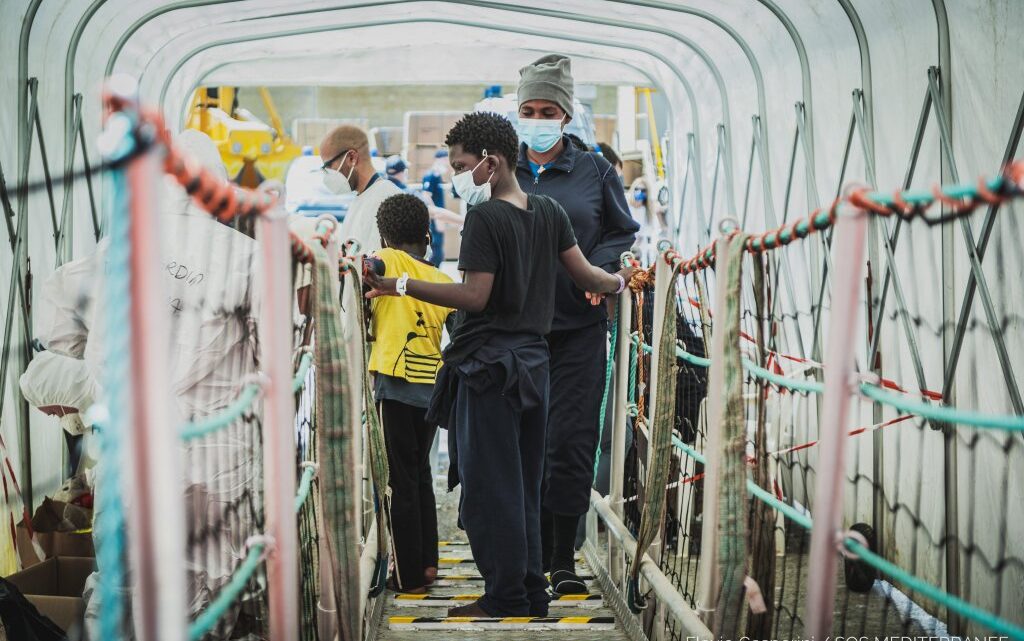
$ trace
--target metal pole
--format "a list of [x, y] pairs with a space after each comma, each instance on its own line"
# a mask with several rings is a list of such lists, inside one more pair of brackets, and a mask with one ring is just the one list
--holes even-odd
[[805, 635], [825, 640], [831, 633], [836, 582], [837, 533], [842, 523], [845, 471], [845, 446], [851, 394], [850, 385], [855, 363], [855, 345], [852, 339], [855, 333], [860, 286], [864, 265], [864, 255], [868, 218], [863, 212], [844, 208], [836, 224], [836, 233], [842, 241], [836, 249], [832, 317], [830, 324], [827, 349], [829, 367], [825, 370], [823, 408], [820, 422], [819, 471], [816, 482], [814, 524], [812, 529], [806, 610], [808, 619]]
[[294, 404], [291, 387], [292, 290], [290, 280], [291, 260], [286, 217], [282, 210], [276, 209], [260, 217], [258, 228], [264, 284], [264, 300], [259, 332], [264, 371], [268, 379], [265, 397], [263, 424], [266, 534], [273, 539], [273, 548], [267, 559], [267, 574], [270, 621], [270, 639], [292, 639], [298, 631], [298, 541], [294, 510], [296, 487], [295, 448], [293, 422]]
[[[623, 499], [624, 471], [626, 447], [627, 411], [631, 341], [630, 329], [632, 322], [631, 294], [628, 289], [620, 293], [617, 305], [618, 322], [616, 342], [616, 378], [614, 390], [613, 427], [611, 449], [609, 501], [616, 514], [621, 516], [623, 512]], [[617, 545], [612, 544], [609, 549], [610, 565], [609, 569], [612, 580], [618, 585], [623, 576], [624, 569], [622, 555]]]
[[159, 278], [160, 230], [155, 216], [160, 160], [156, 154], [148, 153], [131, 162], [127, 170], [130, 214], [130, 352], [132, 397], [131, 410], [132, 420], [128, 467], [131, 498], [130, 545], [137, 603], [135, 617], [141, 626], [140, 637], [143, 641], [179, 640], [186, 637], [185, 618], [186, 597], [184, 570], [185, 525], [177, 426], [171, 422], [172, 410], [167, 376], [168, 344], [167, 318], [160, 311], [164, 304]]

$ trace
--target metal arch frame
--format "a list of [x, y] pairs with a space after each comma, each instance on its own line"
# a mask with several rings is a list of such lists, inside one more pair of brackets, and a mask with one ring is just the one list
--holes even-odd
[[[735, 194], [732, 170], [732, 141], [731, 137], [732, 121], [727, 88], [722, 75], [714, 61], [706, 50], [689, 37], [663, 27], [647, 24], [625, 25], [608, 18], [534, 7], [516, 6], [516, 12], [624, 29], [655, 33], [676, 41], [695, 53], [709, 69], [719, 91], [723, 122], [725, 126], [727, 149], [726, 179], [730, 206], [735, 211]], [[381, 1], [304, 10], [243, 19], [238, 22], [278, 17], [286, 17], [340, 10], [407, 4], [407, 0], [379, 0]], [[760, 112], [765, 113], [764, 81], [759, 66], [745, 42], [736, 34], [731, 32], [750, 61], [753, 68]], [[502, 11], [510, 11], [510, 4], [480, 0], [414, 0], [471, 6]], [[652, 6], [656, 3], [621, 0], [606, 0], [610, 2], [622, 3], [634, 6]]]
[[[18, 130], [17, 175], [19, 184], [24, 184], [28, 176], [30, 157], [29, 144], [32, 124], [29, 120], [28, 79], [28, 51], [30, 36], [34, 20], [42, 0], [32, 0], [25, 14], [19, 38], [18, 80], [17, 89], [17, 126]], [[21, 459], [22, 502], [29, 509], [34, 509], [32, 484], [31, 447], [27, 401], [14, 398], [19, 409], [15, 418], [19, 428], [19, 444]], [[16, 280], [22, 297], [24, 332], [26, 340], [31, 332], [31, 312], [25, 303], [29, 292], [24, 291], [23, 279], [29, 272], [27, 243], [19, 241], [15, 246], [12, 261], [12, 280]], [[15, 236], [22, 240], [27, 234], [27, 217], [26, 213], [28, 194], [20, 188], [17, 195], [18, 218]], [[31, 350], [26, 350], [27, 359], [31, 359]], [[0, 394], [6, 394], [5, 390], [0, 389]], [[13, 332], [13, 323], [8, 331]]]
[[[606, 19], [565, 12], [529, 7], [516, 7], [503, 3], [488, 2], [480, 0], [414, 0], [410, 2], [403, 0], [384, 0], [336, 7], [329, 7], [268, 15], [239, 21], [258, 20], [270, 18], [355, 9], [433, 1], [441, 3], [476, 6], [482, 8], [503, 11], [512, 11], [572, 21], [659, 34], [681, 43], [698, 55], [708, 67], [719, 90], [723, 121], [727, 123], [726, 132], [730, 142], [728, 167], [731, 167], [731, 136], [729, 136], [731, 117], [727, 91], [722, 75], [706, 51], [690, 39], [669, 30], [652, 25], [636, 26], [625, 26]], [[618, 48], [636, 50], [658, 59], [671, 69], [683, 85], [688, 97], [696, 125], [692, 128], [696, 135], [699, 149], [702, 145], [699, 111], [693, 90], [684, 74], [665, 57], [649, 49], [622, 46]], [[697, 196], [699, 209], [703, 210], [703, 187], [698, 183]], [[734, 193], [731, 170], [728, 174], [730, 201], [734, 206], [733, 197]], [[610, 46], [608, 41], [591, 40], [581, 40], [562, 35], [563, 39], [587, 42], [601, 42]], [[160, 97], [160, 103], [164, 102], [169, 82], [165, 81]], [[177, 73], [180, 67], [176, 66], [168, 76], [168, 81]], [[402, 24], [404, 20], [392, 20], [387, 24]], [[550, 38], [550, 34], [538, 33], [532, 34]], [[143, 75], [151, 62], [152, 57], [145, 66]], [[755, 75], [760, 87], [762, 79]], [[165, 48], [171, 40], [160, 47]], [[153, 57], [159, 54], [159, 49]]]
[[[190, 59], [202, 52], [215, 47], [250, 41], [349, 29], [402, 24], [429, 23], [452, 24], [489, 30], [496, 30], [552, 38], [556, 36], [536, 30], [508, 27], [469, 21], [423, 17], [372, 21], [331, 26], [318, 26], [299, 29], [294, 29], [249, 36], [241, 36], [209, 42], [192, 50], [180, 58], [167, 75], [160, 93], [160, 104], [165, 101], [171, 80]], [[601, 45], [611, 48], [638, 51], [660, 61], [670, 69], [683, 86], [690, 103], [692, 118], [695, 124], [693, 132], [699, 141], [699, 109], [692, 87], [686, 77], [678, 67], [667, 58], [655, 50], [644, 47], [628, 45], [606, 40], [576, 36], [560, 35], [556, 38], [564, 40]], [[702, 188], [698, 179], [696, 193], [699, 209], [703, 211]]]
[[[605, 0], [614, 3], [658, 9], [695, 16], [708, 21], [725, 31], [742, 50], [750, 65], [756, 84], [759, 118], [756, 126], [761, 128], [760, 134], [765, 146], [766, 155], [768, 150], [768, 131], [767, 106], [763, 74], [756, 56], [745, 39], [728, 23], [715, 15], [698, 8], [675, 5], [655, 0]], [[796, 48], [801, 69], [803, 101], [809, 111], [812, 100], [810, 77], [806, 53], [802, 40], [789, 18], [770, 0], [757, 0], [771, 11], [782, 23], [791, 37]], [[729, 203], [734, 215], [738, 214], [736, 207], [732, 158], [734, 149], [730, 127], [725, 132], [729, 158], [726, 164], [726, 178], [730, 199]], [[763, 171], [767, 172], [767, 197], [770, 201], [772, 196], [770, 167], [765, 167]], [[808, 164], [814, 166], [813, 138], [811, 144], [812, 155]], [[813, 184], [807, 187], [814, 190], [816, 199], [817, 185]]]
[[[757, 0], [764, 6], [781, 22], [792, 40], [800, 63], [802, 83], [803, 101], [806, 112], [808, 149], [810, 153], [807, 164], [810, 181], [807, 187], [809, 195], [817, 201], [817, 185], [814, 179], [814, 169], [816, 158], [814, 154], [813, 103], [809, 64], [805, 46], [798, 30], [785, 12], [778, 7], [773, 0]], [[648, 0], [607, 0], [617, 3], [661, 9], [693, 15], [709, 21], [725, 31], [738, 44], [750, 63], [757, 84], [759, 109], [762, 117], [759, 124], [765, 129], [761, 133], [766, 144], [768, 139], [766, 105], [763, 76], [756, 58], [746, 41], [725, 21], [711, 13], [691, 7], [684, 7]], [[106, 76], [111, 74], [117, 58], [129, 39], [146, 23], [170, 11], [233, 2], [240, 0], [187, 0], [171, 5], [166, 5], [153, 10], [136, 20], [119, 38], [111, 52], [105, 71]], [[735, 197], [735, 184], [733, 172], [733, 143], [731, 133], [731, 120], [727, 118], [726, 134], [729, 157], [726, 167], [726, 176], [731, 209], [736, 212]], [[728, 104], [721, 78], [715, 67], [706, 57], [702, 56], [715, 76], [722, 96], [723, 111], [727, 113]], [[702, 180], [698, 179], [695, 194], [699, 208], [703, 209]], [[91, 14], [79, 22], [82, 30], [91, 18]], [[699, 128], [695, 128], [699, 152], [701, 147]], [[771, 176], [765, 183], [769, 186], [768, 199], [770, 203]], [[675, 34], [669, 36], [678, 39]], [[697, 47], [695, 51], [704, 51]], [[42, 0], [35, 0], [37, 5]], [[764, 171], [771, 171], [769, 166]]]
[[[677, 41], [690, 49], [702, 59], [709, 68], [719, 90], [722, 109], [722, 119], [727, 123], [731, 122], [731, 115], [724, 80], [719, 70], [705, 50], [688, 38], [677, 34], [667, 29], [651, 25], [639, 26], [622, 25], [610, 20], [566, 12], [530, 7], [515, 7], [506, 3], [490, 2], [483, 0], [376, 0], [378, 1], [281, 13], [244, 19], [236, 22], [242, 22], [329, 12], [428, 2], [475, 6], [481, 8], [508, 12], [525, 13], [575, 22], [582, 22], [617, 28], [656, 33]], [[170, 39], [157, 50], [144, 67], [143, 76], [148, 71], [149, 65], [156, 56], [174, 40]], [[404, 19], [388, 21], [388, 24], [402, 24]], [[658, 57], [667, 65], [675, 69], [666, 59]], [[690, 100], [696, 114], [696, 100]], [[161, 91], [161, 104], [167, 92]], [[687, 91], [692, 94], [692, 89], [686, 82]], [[608, 42], [592, 39], [587, 42]], [[178, 71], [176, 67], [169, 77]]]
[[[191, 91], [192, 91], [205, 84], [209, 76], [230, 65], [236, 64], [256, 62], [263, 58], [242, 58], [219, 63], [202, 72], [192, 86]], [[620, 61], [615, 61], [624, 66], [631, 68], [643, 77], [652, 86], [659, 84], [653, 79], [649, 73], [634, 64]], [[576, 58], [581, 58], [592, 60], [605, 61], [610, 59], [584, 54], [572, 54]], [[183, 114], [186, 114], [189, 107], [190, 97], [186, 96], [183, 100], [179, 111]], [[284, 59], [298, 59], [303, 56], [289, 56]]]
[[[871, 169], [872, 174], [875, 161], [875, 146], [873, 104], [873, 83], [868, 38], [861, 19], [852, 4], [851, 0], [837, 0], [846, 14], [854, 31], [858, 46], [861, 70], [861, 89], [864, 99], [865, 132], [867, 137]], [[875, 176], [871, 175], [867, 179], [875, 186]]]
[[[73, 167], [75, 150], [78, 139], [75, 122], [81, 123], [81, 95], [75, 93], [75, 60], [81, 39], [88, 24], [107, 0], [94, 0], [77, 21], [69, 43], [65, 59], [64, 108], [64, 179], [59, 246], [57, 252], [57, 267], [73, 257], [73, 240], [68, 240], [74, 229], [73, 196], [74, 186], [70, 180]], [[92, 214], [95, 230], [96, 213], [94, 208]]]

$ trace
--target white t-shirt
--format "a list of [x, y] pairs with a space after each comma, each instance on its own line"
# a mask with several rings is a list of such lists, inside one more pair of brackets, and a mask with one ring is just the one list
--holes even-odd
[[390, 181], [382, 177], [378, 176], [371, 185], [354, 199], [340, 228], [339, 239], [342, 244], [352, 237], [360, 242], [360, 254], [366, 254], [373, 253], [381, 248], [381, 244], [376, 217], [380, 205], [386, 198], [401, 193], [400, 189]]

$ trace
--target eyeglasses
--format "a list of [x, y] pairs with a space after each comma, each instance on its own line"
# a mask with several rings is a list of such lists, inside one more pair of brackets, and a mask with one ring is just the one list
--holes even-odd
[[351, 148], [342, 151], [330, 159], [323, 163], [319, 169], [320, 172], [324, 172], [329, 169], [337, 160], [343, 157], [351, 151], [357, 151]]

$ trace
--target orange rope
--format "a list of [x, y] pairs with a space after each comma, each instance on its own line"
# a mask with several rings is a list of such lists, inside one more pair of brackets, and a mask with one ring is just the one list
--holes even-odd
[[[993, 191], [984, 178], [980, 178], [974, 195], [962, 198], [947, 196], [940, 185], [933, 186], [931, 202], [908, 203], [902, 191], [894, 192], [891, 203], [882, 203], [871, 198], [871, 191], [866, 188], [854, 190], [845, 198], [836, 199], [829, 207], [816, 209], [806, 217], [759, 234], [750, 235], [744, 243], [744, 250], [753, 253], [760, 253], [787, 245], [833, 225], [839, 204], [845, 201], [857, 208], [881, 216], [889, 216], [895, 214], [905, 220], [920, 217], [930, 224], [937, 224], [971, 213], [982, 204], [997, 205], [1024, 194], [1024, 161], [1017, 161], [1007, 165], [1002, 172], [1002, 181], [998, 191]], [[673, 251], [665, 252], [664, 257], [668, 264], [681, 263], [680, 273], [684, 275], [715, 266], [715, 244], [700, 249], [693, 257], [685, 259]], [[937, 202], [950, 208], [950, 214], [937, 218], [925, 218], [924, 213]], [[826, 213], [828, 217], [820, 219], [821, 215]]]

